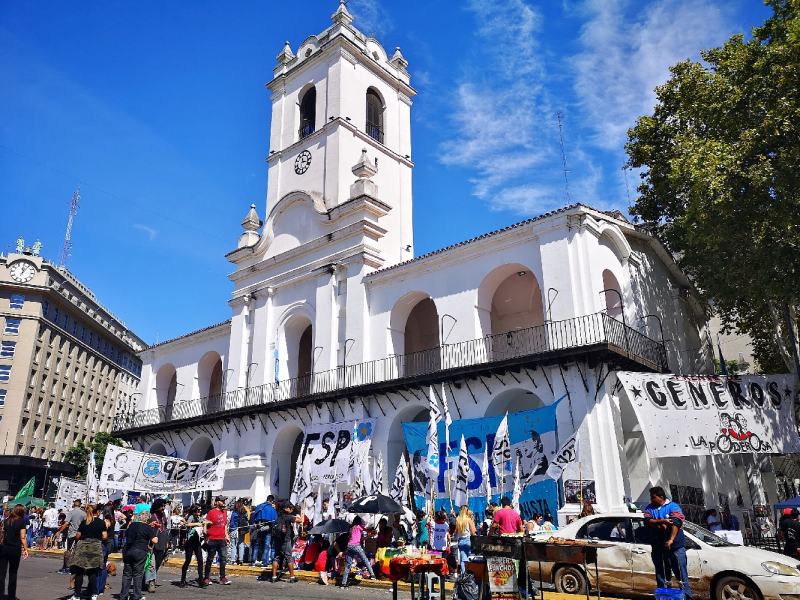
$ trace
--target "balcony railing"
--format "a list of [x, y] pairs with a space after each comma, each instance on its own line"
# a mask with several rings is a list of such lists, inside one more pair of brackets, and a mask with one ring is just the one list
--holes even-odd
[[664, 344], [653, 340], [603, 312], [508, 332], [441, 346], [417, 352], [359, 363], [291, 379], [231, 391], [126, 414], [119, 414], [115, 417], [114, 430], [121, 430], [198, 417], [208, 414], [314, 396], [351, 388], [434, 374], [441, 371], [507, 361], [542, 354], [601, 345], [654, 369], [665, 370], [667, 366]]

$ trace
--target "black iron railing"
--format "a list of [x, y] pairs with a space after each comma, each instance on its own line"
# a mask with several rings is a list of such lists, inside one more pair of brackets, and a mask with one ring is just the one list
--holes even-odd
[[384, 135], [383, 128], [378, 124], [367, 121], [366, 126], [366, 131], [369, 136], [383, 144], [384, 141]]
[[302, 139], [314, 133], [315, 129], [314, 125], [309, 123], [310, 124], [305, 124], [300, 127], [298, 131], [299, 135], [299, 139]]
[[433, 374], [442, 371], [510, 360], [546, 353], [601, 345], [656, 370], [665, 370], [667, 365], [664, 345], [646, 336], [604, 313], [551, 322], [528, 328], [440, 346], [422, 351], [349, 365], [300, 377], [252, 387], [242, 388], [206, 397], [115, 416], [114, 431], [191, 418], [213, 413], [330, 393], [350, 388]]

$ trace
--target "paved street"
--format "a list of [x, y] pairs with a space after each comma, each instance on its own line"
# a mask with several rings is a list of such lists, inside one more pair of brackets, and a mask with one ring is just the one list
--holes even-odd
[[[255, 577], [230, 577], [233, 583], [229, 586], [213, 585], [207, 589], [192, 587], [182, 589], [177, 586], [180, 575], [177, 569], [165, 567], [160, 575], [161, 584], [156, 593], [147, 595], [149, 600], [195, 600], [202, 597], [229, 598], [239, 600], [262, 600], [266, 596], [273, 598], [293, 598], [326, 599], [371, 600], [391, 597], [391, 593], [385, 590], [350, 587], [345, 590], [332, 586], [327, 587], [301, 581], [295, 584], [283, 583], [270, 583], [257, 581]], [[20, 566], [17, 596], [22, 600], [44, 600], [67, 599], [72, 595], [68, 587], [70, 577], [56, 573], [61, 564], [61, 560], [52, 557], [32, 556]], [[109, 600], [116, 597], [121, 584], [121, 569], [117, 577], [109, 577], [110, 588], [102, 598]]]

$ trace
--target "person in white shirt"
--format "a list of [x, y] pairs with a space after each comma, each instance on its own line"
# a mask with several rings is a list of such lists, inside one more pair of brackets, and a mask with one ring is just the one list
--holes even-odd
[[708, 528], [711, 532], [716, 532], [722, 530], [722, 526], [719, 518], [716, 509], [709, 509], [706, 513], [706, 520]]
[[543, 521], [542, 515], [538, 513], [534, 513], [531, 519], [525, 523], [525, 533], [530, 536], [535, 535], [544, 531], [544, 529], [542, 525]]
[[43, 542], [46, 544], [50, 544], [57, 531], [59, 526], [58, 519], [59, 513], [54, 503], [50, 503], [49, 508], [43, 513], [43, 523], [42, 536], [49, 541]]

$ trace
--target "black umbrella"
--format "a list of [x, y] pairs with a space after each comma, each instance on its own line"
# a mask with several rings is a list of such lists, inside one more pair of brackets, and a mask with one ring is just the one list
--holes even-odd
[[373, 494], [354, 500], [351, 504], [348, 511], [352, 513], [379, 514], [399, 514], [403, 513], [403, 507], [390, 497], [380, 494]]
[[343, 533], [349, 531], [350, 525], [348, 522], [342, 519], [331, 519], [317, 524], [310, 529], [309, 533], [313, 535], [320, 534], [328, 534]]

